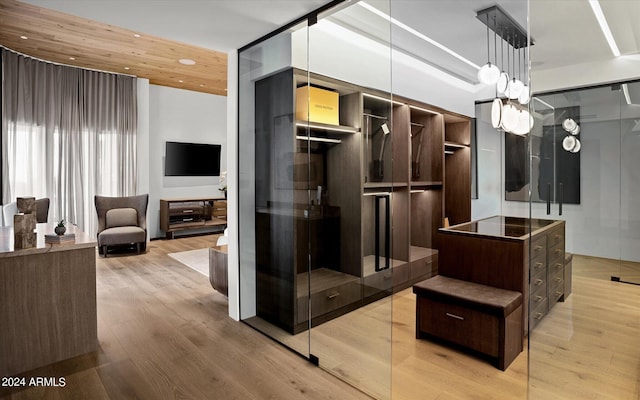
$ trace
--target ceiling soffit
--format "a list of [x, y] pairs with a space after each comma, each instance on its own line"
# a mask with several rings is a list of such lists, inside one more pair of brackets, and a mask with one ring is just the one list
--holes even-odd
[[[134, 31], [11, 0], [0, 0], [0, 44], [12, 50], [40, 59], [62, 64], [103, 71], [132, 75], [148, 79], [153, 84], [225, 96], [227, 85], [227, 54], [157, 37]], [[184, 65], [178, 62], [181, 58], [196, 61], [195, 65]]]

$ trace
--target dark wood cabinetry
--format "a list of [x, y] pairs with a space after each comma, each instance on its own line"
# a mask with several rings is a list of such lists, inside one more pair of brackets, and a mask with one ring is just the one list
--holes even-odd
[[564, 274], [565, 222], [561, 221], [498, 216], [453, 226], [441, 230], [440, 273], [448, 277], [523, 293], [523, 325], [525, 333], [534, 329], [537, 324], [559, 300], [564, 300], [565, 289]]
[[177, 231], [189, 231], [215, 227], [223, 227], [227, 225], [226, 216], [226, 200], [223, 198], [184, 198], [180, 199], [160, 199], [160, 229], [164, 231], [167, 238], [172, 239]]
[[[299, 70], [289, 69], [260, 80], [255, 83], [256, 165], [256, 307], [258, 316], [287, 330], [295, 333], [411, 285], [436, 273], [438, 266], [436, 234], [448, 212], [456, 221], [470, 216], [470, 185], [469, 148], [469, 119], [422, 103], [396, 97], [391, 101], [388, 94]], [[311, 113], [295, 109], [297, 102], [298, 89], [307, 85], [327, 91], [338, 98], [338, 126], [296, 119]], [[447, 140], [457, 143], [456, 152], [467, 153], [449, 162], [445, 155]], [[452, 168], [451, 177], [460, 181], [449, 191], [445, 171]], [[451, 200], [452, 206], [444, 207]]]

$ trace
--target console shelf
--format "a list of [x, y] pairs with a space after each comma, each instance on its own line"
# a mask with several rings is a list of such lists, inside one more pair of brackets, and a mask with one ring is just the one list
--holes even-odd
[[[225, 227], [227, 223], [226, 216], [226, 199], [211, 197], [209, 198], [198, 198], [160, 199], [160, 227], [165, 233], [167, 239], [174, 239], [174, 232], [181, 231], [207, 229], [218, 226]], [[219, 210], [224, 210], [224, 213], [220, 213]]]

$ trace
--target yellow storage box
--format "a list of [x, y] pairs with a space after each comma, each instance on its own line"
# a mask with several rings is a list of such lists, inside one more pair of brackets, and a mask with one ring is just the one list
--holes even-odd
[[335, 125], [339, 125], [339, 93], [332, 91], [310, 86], [303, 86], [296, 89], [296, 120], [300, 120], [328, 124]]

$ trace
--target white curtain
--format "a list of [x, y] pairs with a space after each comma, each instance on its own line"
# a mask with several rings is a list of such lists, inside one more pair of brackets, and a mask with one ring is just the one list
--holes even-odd
[[50, 201], [49, 221], [65, 220], [94, 235], [97, 229], [97, 218], [94, 203], [94, 195], [125, 196], [136, 194], [136, 136], [137, 118], [135, 78], [126, 76], [86, 70], [43, 62], [1, 48], [3, 78], [2, 91], [2, 141], [3, 205], [20, 196], [49, 197]]

